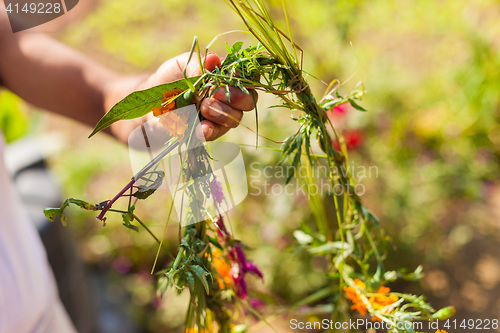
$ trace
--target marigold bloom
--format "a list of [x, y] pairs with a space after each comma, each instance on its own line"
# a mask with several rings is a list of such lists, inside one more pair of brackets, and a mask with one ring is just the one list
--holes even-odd
[[188, 128], [187, 118], [187, 114], [174, 112], [169, 112], [159, 116], [159, 121], [164, 128], [166, 128], [169, 133], [172, 137], [177, 137], [181, 136], [185, 133]]
[[[388, 295], [390, 292], [390, 288], [381, 286], [377, 293], [379, 295], [370, 297], [369, 301], [373, 308], [380, 311], [384, 313], [387, 313], [391, 310], [386, 308], [388, 306], [398, 301], [399, 300], [398, 296], [394, 295], [395, 294]], [[372, 321], [382, 321], [382, 319], [376, 316], [372, 318]]]
[[[400, 299], [395, 294], [390, 294], [390, 288], [382, 286], [377, 290], [377, 295], [370, 297], [368, 301], [373, 308], [382, 312], [386, 313], [390, 310], [386, 307], [398, 301]], [[345, 286], [344, 289], [347, 298], [351, 300], [353, 304], [351, 307], [352, 310], [357, 310], [363, 317], [367, 312], [367, 306], [362, 300], [359, 292], [365, 290], [365, 283], [358, 279], [355, 279], [354, 282], [357, 288], [350, 286]], [[372, 318], [372, 321], [383, 321], [378, 317], [376, 316]]]
[[443, 330], [438, 330], [434, 333], [449, 333], [447, 331]]
[[218, 274], [216, 277], [220, 289], [224, 289], [227, 287], [233, 287], [233, 282], [231, 276], [231, 269], [232, 269], [231, 265], [221, 258], [222, 253], [216, 249], [213, 254], [213, 264]]
[[156, 107], [152, 109], [154, 117], [159, 117], [163, 114], [167, 113], [170, 111], [174, 110], [176, 106], [176, 104], [175, 100], [170, 100], [174, 97], [178, 95], [183, 91], [177, 88], [173, 90], [168, 92], [163, 92], [163, 96], [162, 103], [160, 107]]
[[[348, 298], [352, 301], [353, 305], [351, 307], [352, 310], [356, 310], [357, 311], [363, 316], [367, 313], [367, 308], [365, 304], [361, 298], [359, 292], [355, 287], [349, 286], [345, 286], [344, 289], [347, 298]], [[362, 290], [365, 289], [365, 283], [359, 279], [354, 279], [354, 283], [358, 288]]]

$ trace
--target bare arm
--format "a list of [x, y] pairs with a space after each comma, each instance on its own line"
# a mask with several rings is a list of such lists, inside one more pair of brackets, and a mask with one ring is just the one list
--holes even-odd
[[[0, 16], [0, 81], [4, 86], [30, 103], [45, 109], [70, 117], [93, 127], [111, 106], [132, 91], [183, 78], [182, 71], [186, 65], [187, 55], [181, 55], [166, 61], [153, 75], [125, 76], [116, 73], [98, 64], [81, 54], [41, 33], [31, 32], [11, 33], [6, 15], [4, 11]], [[216, 94], [212, 99], [204, 101], [200, 110], [207, 119], [201, 125], [207, 140], [215, 139], [239, 124], [233, 119], [241, 119], [244, 111], [254, 109], [254, 98], [234, 88], [229, 104], [222, 92]], [[124, 142], [133, 122], [120, 122], [121, 124], [113, 129], [115, 135]], [[195, 75], [200, 72], [197, 63], [190, 63], [187, 68], [188, 74]], [[218, 61], [216, 54], [207, 59], [207, 64]], [[232, 116], [231, 117], [221, 116], [221, 112], [209, 112], [214, 108]]]

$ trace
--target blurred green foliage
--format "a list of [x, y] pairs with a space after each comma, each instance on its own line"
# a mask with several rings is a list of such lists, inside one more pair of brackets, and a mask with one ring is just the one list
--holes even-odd
[[2, 132], [7, 143], [14, 141], [24, 135], [28, 129], [28, 119], [22, 108], [22, 102], [20, 98], [8, 91], [0, 91], [0, 129]]
[[[500, 125], [500, 6], [497, 1], [323, 0], [308, 1], [291, 0], [287, 2], [295, 39], [304, 51], [304, 69], [313, 76], [310, 80], [319, 97], [326, 87], [324, 82], [337, 78], [342, 82], [340, 89], [348, 91], [362, 80], [368, 92], [362, 105], [370, 112], [361, 113], [350, 110], [345, 121], [337, 121], [345, 129], [360, 129], [364, 135], [364, 145], [349, 155], [356, 165], [375, 165], [379, 176], [360, 180], [368, 189], [363, 199], [381, 220], [399, 251], [391, 260], [411, 269], [423, 262], [427, 268], [437, 268], [449, 260], [449, 279], [456, 282], [449, 294], [457, 308], [475, 313], [500, 312], [500, 305], [493, 302], [474, 307], [458, 290], [467, 282], [457, 275], [461, 252], [476, 240], [494, 245], [500, 240], [499, 214], [494, 210], [500, 203], [492, 196], [499, 191]], [[161, 1], [101, 0], [94, 11], [65, 30], [59, 39], [113, 68], [127, 72], [152, 71], [168, 58], [189, 50], [194, 34], [204, 46], [220, 33], [242, 28], [241, 23], [222, 1], [167, 0]], [[287, 250], [294, 241], [291, 232], [309, 219], [307, 202], [300, 197], [255, 195], [250, 195], [231, 215], [232, 226], [237, 236], [254, 249], [252, 257], [263, 269], [266, 277], [264, 285], [256, 284], [260, 297], [271, 304], [292, 304], [322, 285], [323, 279], [314, 269], [325, 264], [311, 261], [304, 255]], [[79, 144], [78, 149], [61, 154], [54, 164], [69, 196], [105, 200], [130, 177], [126, 151], [117, 144], [98, 140]], [[145, 233], [138, 238], [134, 232], [122, 227], [120, 221], [108, 221], [108, 226], [99, 230], [93, 221], [84, 220], [88, 213], [75, 212], [79, 216], [74, 223], [81, 232], [84, 253], [90, 262], [106, 262], [110, 268], [118, 257], [129, 256], [133, 273], [150, 269], [155, 246]], [[259, 144], [276, 148], [280, 147], [265, 138], [280, 141], [296, 130], [287, 110], [266, 108], [275, 103], [274, 99], [261, 95], [259, 101]], [[161, 332], [168, 324], [165, 304], [159, 311], [149, 312], [154, 299], [152, 290], [134, 282], [138, 275], [126, 275], [128, 283], [122, 284], [132, 293], [137, 315], [150, 330]], [[246, 163], [258, 162], [259, 168], [276, 164], [280, 157], [277, 151], [244, 147]], [[158, 198], [158, 206], [142, 208], [150, 224], [162, 234], [166, 205]], [[225, 136], [224, 140], [251, 145], [255, 143], [255, 134], [241, 127]], [[235, 33], [219, 37], [212, 50], [223, 56], [225, 44], [238, 40], [254, 43], [246, 34]], [[166, 234], [174, 250], [177, 242], [177, 231], [174, 227]], [[243, 123], [256, 130], [254, 115], [248, 113]], [[273, 0], [276, 15], [281, 15], [281, 1]], [[271, 183], [282, 183], [285, 179], [271, 179]], [[452, 302], [445, 298], [442, 305]], [[257, 176], [249, 174], [249, 181]]]

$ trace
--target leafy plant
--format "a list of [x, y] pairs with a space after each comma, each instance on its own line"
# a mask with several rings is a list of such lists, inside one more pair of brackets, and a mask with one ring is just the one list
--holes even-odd
[[[408, 274], [404, 269], [387, 271], [384, 266], [387, 238], [377, 219], [362, 203], [348, 165], [347, 150], [343, 139], [326, 115], [329, 109], [347, 103], [359, 111], [366, 111], [358, 104], [365, 92], [361, 84], [346, 96], [340, 95], [338, 81], [333, 80], [320, 100], [316, 99], [305, 77], [302, 65], [303, 50], [295, 43], [289, 23], [286, 33], [276, 26], [263, 0], [226, 0], [228, 4], [244, 22], [248, 30], [258, 41], [257, 45], [244, 48], [242, 41], [227, 47], [227, 56], [221, 66], [211, 72], [204, 70], [200, 76], [181, 80], [130, 94], [102, 118], [90, 136], [119, 120], [139, 118], [153, 110], [170, 134], [163, 150], [155, 157], [113, 198], [93, 206], [81, 200], [69, 199], [58, 209], [46, 209], [46, 216], [53, 221], [58, 214], [64, 218], [64, 209], [71, 203], [85, 209], [100, 211], [97, 219], [105, 222], [107, 212], [120, 213], [126, 227], [137, 230], [134, 220], [149, 231], [162, 248], [163, 240], [156, 237], [134, 213], [136, 201], [148, 198], [159, 187], [165, 175], [160, 169], [163, 161], [172, 151], [177, 150], [182, 171], [176, 182], [188, 195], [181, 223], [188, 226], [183, 228], [177, 256], [170, 262], [167, 268], [159, 271], [159, 291], [164, 292], [166, 288], [188, 289], [191, 297], [186, 319], [186, 332], [218, 332], [246, 331], [251, 321], [232, 322], [231, 312], [247, 310], [256, 313], [246, 302], [247, 290], [245, 275], [250, 272], [262, 278], [260, 270], [245, 257], [244, 244], [233, 238], [227, 229], [219, 209], [222, 200], [219, 180], [212, 174], [213, 162], [210, 152], [195, 136], [193, 128], [172, 123], [172, 112], [190, 104], [198, 106], [203, 99], [211, 97], [218, 89], [223, 89], [230, 101], [230, 87], [237, 87], [249, 95], [251, 88], [275, 95], [281, 102], [280, 106], [301, 113], [296, 119], [298, 131], [284, 140], [282, 148], [282, 162], [291, 164], [287, 182], [296, 176], [310, 190], [316, 182], [314, 169], [321, 165], [331, 189], [323, 193], [307, 190], [307, 196], [314, 224], [305, 223], [294, 233], [299, 247], [310, 255], [324, 258], [328, 264], [325, 273], [329, 280], [329, 285], [302, 301], [301, 306], [316, 303], [328, 305], [330, 319], [336, 322], [347, 320], [355, 315], [351, 310], [355, 310], [361, 315], [369, 314], [371, 318], [391, 325], [390, 332], [414, 332], [405, 325], [401, 328], [397, 324], [418, 320], [447, 318], [454, 310], [449, 308], [435, 312], [422, 296], [409, 295], [392, 291], [384, 285], [399, 279], [417, 280], [421, 277], [421, 267]], [[178, 116], [175, 120], [189, 125], [201, 117], [199, 113]], [[129, 197], [127, 210], [117, 210], [112, 208], [116, 201], [123, 197]], [[201, 69], [205, 67], [196, 39], [190, 54], [197, 57]], [[205, 208], [209, 200], [213, 202], [215, 213]], [[335, 207], [333, 216], [327, 212], [328, 207]], [[305, 168], [305, 175], [295, 171], [300, 167]], [[335, 149], [334, 142], [340, 142], [340, 149]], [[287, 23], [286, 6], [283, 1], [285, 17]], [[198, 178], [209, 175], [201, 183]]]

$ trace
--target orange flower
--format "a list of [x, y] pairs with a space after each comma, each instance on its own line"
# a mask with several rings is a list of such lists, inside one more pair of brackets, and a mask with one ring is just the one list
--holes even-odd
[[[379, 310], [384, 313], [388, 313], [386, 307], [394, 303], [400, 299], [395, 295], [394, 294], [388, 295], [390, 292], [390, 288], [382, 286], [378, 290], [377, 294], [379, 295], [370, 297], [369, 301], [371, 305], [372, 305], [374, 309]], [[372, 318], [372, 321], [382, 321], [382, 319], [376, 316]]]
[[175, 109], [176, 105], [176, 101], [171, 99], [174, 97], [178, 95], [183, 91], [177, 88], [173, 90], [168, 92], [163, 92], [163, 96], [162, 103], [160, 107], [156, 107], [152, 109], [154, 117], [159, 117], [164, 114]]
[[[366, 314], [367, 310], [366, 306], [360, 296], [358, 289], [354, 287], [350, 286], [345, 286], [344, 289], [347, 298], [348, 298], [352, 301], [353, 305], [351, 307], [352, 310], [356, 310], [357, 311], [363, 316]], [[365, 289], [365, 283], [358, 279], [354, 279], [354, 283], [358, 288], [362, 290]]]
[[[357, 288], [351, 286], [347, 287], [343, 287], [347, 297], [351, 300], [353, 304], [350, 308], [359, 312], [363, 317], [367, 311], [367, 306], [363, 301], [360, 296], [360, 291], [362, 291], [366, 288], [365, 283], [358, 279], [355, 279], [354, 282]], [[396, 295], [390, 294], [390, 288], [382, 286], [378, 290], [376, 296], [372, 296], [368, 300], [370, 304], [375, 310], [379, 310], [384, 313], [388, 313], [385, 311], [390, 311], [386, 307], [394, 303], [399, 299]], [[378, 317], [376, 316], [372, 318], [372, 321], [383, 321]]]
[[174, 137], [178, 137], [184, 134], [188, 128], [187, 113], [169, 112], [159, 116], [159, 121], [164, 128], [166, 128], [170, 135]]
[[213, 257], [212, 261], [215, 268], [218, 274], [216, 277], [220, 289], [226, 289], [226, 287], [230, 287], [234, 284], [230, 275], [231, 269], [231, 265], [226, 262], [223, 258], [221, 258], [222, 253], [217, 250], [213, 252]]
[[438, 330], [434, 333], [449, 333], [447, 331], [443, 330]]

